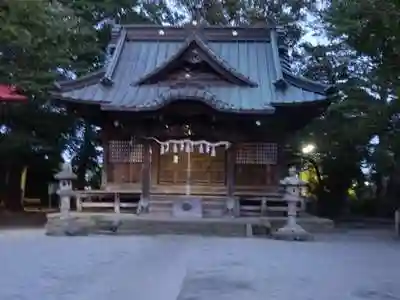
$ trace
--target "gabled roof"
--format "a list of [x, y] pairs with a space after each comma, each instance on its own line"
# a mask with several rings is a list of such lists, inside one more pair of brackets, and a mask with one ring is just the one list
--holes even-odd
[[161, 72], [167, 72], [175, 67], [179, 60], [182, 60], [185, 53], [191, 50], [196, 50], [201, 59], [205, 61], [215, 72], [219, 74], [229, 82], [237, 85], [244, 86], [254, 87], [259, 86], [249, 78], [236, 70], [220, 57], [213, 52], [195, 33], [193, 35], [189, 36], [179, 50], [173, 55], [165, 60], [165, 62], [140, 78], [137, 84], [140, 85], [148, 83], [152, 83]]
[[17, 93], [15, 88], [11, 86], [7, 85], [1, 85], [0, 83], [0, 101], [15, 102], [27, 101], [27, 97], [23, 95]]
[[[252, 27], [218, 27], [214, 26], [204, 27], [167, 27], [150, 25], [123, 25], [118, 31], [118, 35], [114, 37], [111, 44], [114, 49], [112, 57], [105, 68], [78, 80], [59, 83], [59, 90], [56, 97], [63, 100], [100, 105], [102, 110], [129, 110], [134, 111], [155, 110], [170, 102], [188, 99], [201, 101], [221, 111], [251, 113], [274, 113], [274, 107], [283, 104], [299, 104], [323, 101], [329, 98], [330, 88], [319, 83], [297, 77], [290, 73], [286, 65], [286, 58], [278, 47], [279, 41], [275, 27], [262, 26]], [[201, 54], [203, 59], [213, 70], [230, 83], [225, 85], [209, 83], [195, 84], [189, 81], [182, 85], [161, 83], [157, 78], [160, 73], [176, 66], [183, 54], [191, 48], [196, 48]]]

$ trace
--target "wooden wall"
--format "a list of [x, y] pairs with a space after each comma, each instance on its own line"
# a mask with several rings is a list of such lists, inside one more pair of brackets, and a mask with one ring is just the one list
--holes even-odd
[[[234, 176], [235, 186], [261, 187], [277, 185], [279, 181], [278, 148], [275, 143], [267, 143], [261, 144], [253, 143], [251, 144], [239, 144], [235, 145], [235, 159]], [[143, 146], [139, 145], [133, 145], [128, 141], [110, 141], [108, 145], [107, 168], [107, 179], [108, 183], [119, 184], [138, 184], [141, 182]], [[187, 171], [188, 167], [188, 153], [184, 152], [160, 154], [158, 143], [153, 142], [151, 146], [151, 184], [170, 185], [182, 185], [186, 184], [188, 177]], [[209, 154], [203, 154], [196, 151], [190, 153], [190, 181], [192, 185], [213, 186], [222, 186], [226, 185], [227, 172], [227, 152], [224, 147], [216, 148], [216, 157]]]

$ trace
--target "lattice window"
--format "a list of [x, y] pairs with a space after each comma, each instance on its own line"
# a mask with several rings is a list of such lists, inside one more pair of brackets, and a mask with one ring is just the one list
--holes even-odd
[[144, 148], [142, 144], [135, 144], [130, 141], [113, 140], [109, 142], [109, 154], [110, 162], [115, 163], [143, 163], [143, 153]]
[[246, 144], [239, 148], [236, 154], [236, 164], [277, 164], [277, 143], [259, 143], [257, 144]]

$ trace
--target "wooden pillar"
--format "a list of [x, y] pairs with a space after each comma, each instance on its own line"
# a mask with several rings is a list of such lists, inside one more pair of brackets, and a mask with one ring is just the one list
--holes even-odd
[[268, 189], [270, 187], [272, 183], [272, 179], [271, 176], [272, 178], [271, 169], [272, 169], [270, 164], [266, 164], [265, 167], [265, 184]]
[[120, 197], [119, 193], [115, 193], [114, 196], [114, 212], [116, 213], [120, 213]]
[[231, 145], [227, 150], [227, 170], [226, 174], [227, 194], [228, 197], [233, 198], [235, 190], [235, 172], [236, 152], [235, 145]]
[[148, 140], [144, 140], [143, 143], [143, 159], [141, 177], [141, 195], [140, 204], [138, 209], [138, 213], [144, 212], [148, 212], [149, 201], [150, 195], [150, 143]]
[[101, 184], [102, 188], [105, 188], [108, 182], [108, 178], [107, 174], [108, 170], [107, 165], [108, 165], [109, 147], [109, 142], [107, 138], [107, 136], [104, 129], [102, 131], [102, 136], [103, 156], [103, 163], [102, 167]]
[[229, 214], [233, 217], [238, 215], [238, 204], [235, 198], [234, 199], [235, 185], [235, 170], [236, 154], [236, 150], [235, 145], [232, 144], [227, 150], [226, 171], [227, 199], [226, 206], [228, 213]]
[[277, 141], [277, 161], [275, 173], [275, 180], [278, 185], [279, 183], [279, 181], [284, 177], [286, 172], [287, 166], [286, 164], [288, 163], [285, 159], [284, 154], [285, 140], [283, 139]]

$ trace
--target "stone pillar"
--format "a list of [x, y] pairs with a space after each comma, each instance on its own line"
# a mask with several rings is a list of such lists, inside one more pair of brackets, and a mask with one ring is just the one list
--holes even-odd
[[72, 181], [78, 177], [73, 173], [71, 165], [68, 163], [63, 165], [63, 167], [61, 171], [55, 175], [55, 179], [59, 181], [59, 188], [57, 193], [60, 197], [60, 206], [61, 218], [68, 218], [70, 207], [71, 197], [73, 196]]
[[312, 235], [302, 228], [297, 222], [297, 205], [301, 200], [301, 188], [306, 184], [298, 178], [294, 167], [289, 168], [289, 176], [282, 180], [281, 183], [285, 188], [284, 199], [287, 203], [288, 207], [288, 214], [286, 224], [281, 228], [276, 231], [273, 235], [276, 239], [293, 240], [308, 240], [312, 239]]
[[143, 155], [143, 160], [141, 178], [141, 187], [142, 185], [141, 193], [141, 197], [137, 211], [138, 214], [145, 212], [145, 213], [148, 212], [149, 208], [150, 190], [150, 142], [147, 140], [145, 140], [143, 146], [144, 144]]

